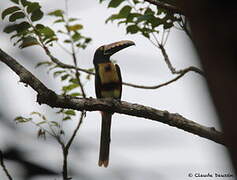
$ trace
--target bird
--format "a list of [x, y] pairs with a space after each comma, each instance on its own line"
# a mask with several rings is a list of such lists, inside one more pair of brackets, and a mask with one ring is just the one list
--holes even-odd
[[[111, 62], [110, 57], [117, 52], [121, 50], [130, 46], [135, 45], [134, 41], [127, 40], [123, 40], [109, 44], [100, 46], [95, 52], [93, 62], [95, 69], [95, 92], [97, 98], [111, 98], [116, 99], [120, 101], [122, 93], [122, 78], [120, 68], [118, 65]], [[99, 159], [98, 164], [100, 166], [108, 167], [109, 163], [110, 142], [111, 126], [111, 121], [113, 112], [103, 111], [101, 113], [102, 117], [100, 143]]]

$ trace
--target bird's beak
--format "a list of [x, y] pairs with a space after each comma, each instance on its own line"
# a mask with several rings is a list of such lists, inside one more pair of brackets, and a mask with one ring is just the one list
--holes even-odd
[[110, 56], [119, 51], [125, 48], [136, 44], [132, 41], [128, 40], [124, 40], [116, 42], [106, 45], [102, 46], [104, 47], [104, 55], [108, 55]]

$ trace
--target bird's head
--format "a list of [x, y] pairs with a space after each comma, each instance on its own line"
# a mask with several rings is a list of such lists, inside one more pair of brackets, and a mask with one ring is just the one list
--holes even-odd
[[115, 53], [125, 48], [136, 44], [132, 41], [128, 40], [124, 40], [122, 41], [115, 42], [107, 45], [104, 45], [98, 48], [95, 53], [93, 61], [94, 65], [101, 63], [107, 62], [110, 61], [110, 56], [111, 56]]

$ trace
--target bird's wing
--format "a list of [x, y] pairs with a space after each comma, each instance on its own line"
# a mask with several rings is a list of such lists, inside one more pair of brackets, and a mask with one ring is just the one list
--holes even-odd
[[122, 78], [120, 69], [119, 65], [115, 64], [116, 70], [118, 74], [119, 80], [119, 84], [120, 92], [119, 99], [121, 99], [122, 91]]
[[101, 82], [98, 71], [98, 66], [94, 67], [96, 68], [95, 73], [95, 88], [96, 96], [97, 98], [101, 98]]

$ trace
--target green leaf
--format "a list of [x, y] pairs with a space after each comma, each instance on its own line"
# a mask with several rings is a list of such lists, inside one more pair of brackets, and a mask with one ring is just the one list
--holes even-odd
[[63, 11], [59, 9], [54, 11], [53, 11], [49, 13], [48, 14], [48, 15], [53, 16], [59, 17], [63, 17], [64, 11]]
[[127, 18], [127, 17], [130, 13], [132, 8], [129, 6], [124, 6], [120, 11], [118, 15], [120, 18]]
[[144, 14], [147, 15], [154, 15], [155, 13], [152, 9], [148, 7], [145, 11]]
[[38, 24], [34, 27], [38, 30], [45, 28], [46, 27], [42, 24]]
[[135, 4], [140, 3], [140, 1], [138, 0], [133, 0], [134, 5]]
[[37, 21], [41, 19], [42, 19], [43, 15], [43, 12], [39, 9], [34, 11], [33, 10], [31, 17], [30, 17], [32, 21]]
[[24, 31], [30, 28], [31, 27], [29, 23], [25, 21], [21, 22], [21, 23], [17, 25], [17, 27], [16, 31], [19, 33]]
[[108, 6], [110, 8], [115, 8], [119, 6], [124, 0], [111, 0]]
[[29, 13], [29, 14], [35, 11], [40, 9], [42, 7], [38, 4], [40, 3], [34, 2], [33, 3], [29, 3], [29, 5], [27, 7], [27, 13]]
[[70, 78], [70, 74], [66, 74], [62, 76], [61, 77], [62, 82], [63, 81], [67, 79], [69, 76]]
[[170, 29], [173, 25], [173, 23], [171, 22], [169, 23], [164, 23], [163, 26], [164, 24], [164, 29]]
[[25, 16], [26, 15], [22, 12], [16, 12], [9, 17], [9, 21], [12, 22], [16, 21], [18, 19], [24, 18]]
[[67, 39], [63, 41], [65, 42], [63, 43], [71, 43], [71, 40]]
[[114, 14], [112, 15], [108, 18], [106, 19], [105, 23], [108, 23], [109, 21], [113, 21], [117, 19], [119, 19], [118, 14]]
[[142, 35], [146, 37], [146, 38], [150, 38], [150, 36], [148, 32], [144, 31], [142, 31]]
[[128, 17], [131, 11], [131, 7], [129, 6], [124, 6], [119, 12], [118, 14], [114, 14], [109, 17], [106, 21], [106, 23], [109, 21], [118, 20], [119, 19], [123, 19]]
[[[48, 44], [54, 41], [57, 41], [59, 39], [56, 37], [51, 37], [53, 38], [49, 38], [49, 39], [45, 41], [45, 44]], [[50, 46], [52, 45], [51, 43]]]
[[60, 127], [59, 123], [55, 121], [50, 121], [50, 124], [53, 126]]
[[63, 118], [63, 121], [70, 120], [71, 120], [71, 117], [69, 116], [67, 116]]
[[32, 120], [32, 118], [27, 118], [20, 116], [17, 117], [13, 120], [17, 122], [15, 123], [24, 123], [28, 122]]
[[126, 21], [126, 23], [130, 23], [135, 21], [136, 19], [142, 15], [143, 14], [135, 13], [130, 13], [127, 18]]
[[79, 93], [72, 93], [68, 95], [75, 97], [80, 96], [83, 94]]
[[59, 23], [65, 22], [64, 19], [59, 19], [57, 20], [56, 20], [53, 22], [54, 24]]
[[75, 84], [66, 85], [68, 86], [63, 86], [63, 88], [62, 88], [64, 92], [68, 92], [78, 87], [79, 87], [79, 85], [74, 83]]
[[89, 43], [93, 40], [91, 38], [85, 38], [85, 43]]
[[136, 23], [139, 23], [143, 21], [148, 21], [152, 16], [147, 14], [145, 15], [139, 16], [136, 21]]
[[74, 42], [79, 40], [83, 37], [78, 33], [74, 33], [76, 34], [72, 35], [72, 38]]
[[55, 36], [55, 33], [54, 32], [51, 28], [47, 27], [43, 27], [45, 28], [41, 28], [37, 30], [44, 36], [48, 38]]
[[57, 71], [53, 73], [53, 76], [56, 77], [61, 74], [66, 72], [66, 70], [59, 70], [61, 71]]
[[64, 114], [72, 116], [75, 116], [76, 115], [75, 110], [68, 110], [64, 112]]
[[22, 10], [17, 6], [14, 6], [10, 7], [6, 9], [2, 12], [2, 19], [3, 19], [8, 15], [20, 10]]
[[51, 66], [53, 63], [50, 61], [43, 61], [45, 62], [40, 62], [36, 64], [35, 68], [37, 68], [44, 65], [47, 66]]
[[19, 0], [9, 0], [12, 2], [16, 4], [19, 4]]
[[32, 2], [30, 2], [26, 0], [20, 0], [22, 5], [25, 7], [31, 3]]
[[47, 121], [42, 121], [36, 124], [37, 125], [45, 124], [46, 122]]
[[69, 26], [66, 28], [70, 31], [75, 31], [83, 29], [83, 25], [79, 24], [74, 24], [76, 25]]
[[13, 33], [11, 32], [16, 31], [18, 25], [17, 24], [13, 24], [13, 25], [6, 26], [3, 30], [3, 32], [8, 33]]
[[33, 113], [32, 111], [30, 115], [36, 115], [40, 117], [41, 119], [46, 120], [46, 117], [44, 115], [39, 112], [37, 112], [33, 111]]
[[69, 22], [73, 22], [79, 20], [78, 18], [69, 18], [68, 20]]
[[129, 27], [128, 25], [126, 29], [127, 33], [129, 33], [134, 34], [138, 32], [139, 31], [139, 27], [136, 25], [129, 25]]
[[75, 84], [79, 83], [78, 82], [76, 78], [72, 78], [68, 81]]
[[18, 47], [20, 48], [24, 48], [35, 45], [39, 45], [39, 44], [36, 38], [29, 36], [28, 37], [22, 38], [22, 42], [20, 46]]

